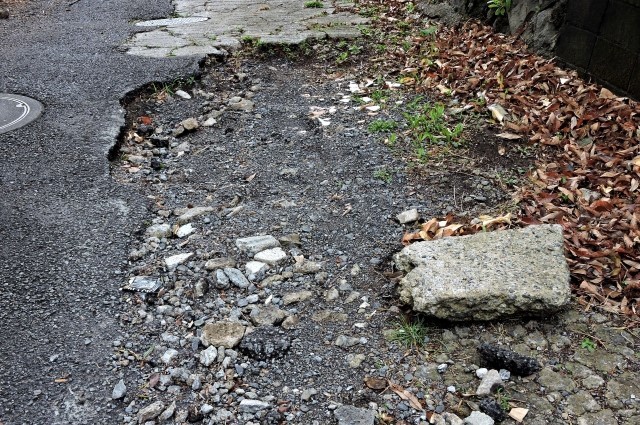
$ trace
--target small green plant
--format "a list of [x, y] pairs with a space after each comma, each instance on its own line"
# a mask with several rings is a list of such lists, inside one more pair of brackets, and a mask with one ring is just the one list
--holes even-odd
[[369, 7], [363, 9], [359, 11], [359, 14], [364, 17], [375, 18], [380, 14], [380, 9], [376, 7]]
[[355, 44], [348, 44], [343, 41], [338, 43], [336, 47], [340, 49], [346, 49], [340, 53], [336, 59], [336, 61], [339, 65], [345, 62], [351, 57], [360, 54], [362, 50], [362, 46]]
[[380, 119], [373, 121], [368, 127], [369, 132], [382, 132], [389, 131], [393, 130], [397, 128], [397, 123], [392, 120], [387, 120]]
[[424, 37], [431, 37], [435, 35], [437, 31], [437, 27], [435, 26], [430, 26], [426, 28], [421, 30], [420, 31], [420, 35]]
[[322, 2], [318, 0], [312, 0], [314, 1], [309, 1], [304, 4], [305, 8], [323, 8], [324, 6]]
[[453, 127], [449, 127], [446, 121], [444, 105], [439, 103], [432, 106], [428, 105], [424, 105], [420, 108], [413, 105], [409, 105], [409, 109], [418, 109], [418, 111], [413, 113], [405, 113], [405, 117], [415, 144], [419, 146], [428, 145], [442, 145], [459, 147], [463, 144], [460, 140], [464, 127], [462, 123], [458, 123]]
[[590, 352], [594, 352], [596, 348], [596, 344], [590, 338], [586, 337], [581, 341], [581, 348], [585, 349]]
[[394, 133], [390, 134], [386, 141], [386, 144], [390, 147], [394, 147], [396, 144], [398, 140], [398, 135]]
[[392, 175], [390, 171], [386, 168], [382, 168], [377, 170], [373, 173], [374, 178], [381, 180], [388, 184], [392, 182]]
[[505, 393], [503, 388], [499, 388], [496, 392], [496, 400], [500, 406], [503, 411], [509, 411], [511, 407], [509, 403], [510, 399], [508, 395], [506, 394]]
[[510, 9], [512, 4], [512, 0], [489, 0], [487, 3], [489, 8], [494, 10], [495, 16], [502, 16], [506, 14]]
[[390, 336], [390, 340], [401, 344], [408, 348], [416, 348], [424, 346], [426, 342], [427, 332], [427, 328], [424, 322], [420, 319], [415, 319], [411, 322], [408, 318], [404, 318], [396, 324], [397, 329], [392, 332]]
[[386, 93], [382, 90], [375, 90], [375, 91], [371, 93], [371, 99], [377, 103], [382, 103], [380, 102], [386, 101], [387, 97]]

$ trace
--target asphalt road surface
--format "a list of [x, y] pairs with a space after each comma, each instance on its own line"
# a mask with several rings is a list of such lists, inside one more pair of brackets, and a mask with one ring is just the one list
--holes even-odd
[[118, 408], [110, 403], [110, 393], [117, 379], [110, 371], [109, 358], [112, 342], [121, 336], [115, 316], [119, 312], [118, 294], [122, 279], [118, 274], [126, 263], [128, 235], [140, 224], [145, 212], [145, 201], [132, 190], [118, 185], [110, 178], [107, 153], [117, 137], [124, 115], [119, 102], [127, 92], [147, 82], [168, 80], [197, 71], [195, 59], [148, 59], [126, 55], [119, 46], [135, 31], [132, 20], [166, 17], [171, 11], [169, 1], [93, 0], [35, 0], [14, 11], [10, 19], [0, 21], [0, 91], [29, 96], [45, 104], [42, 116], [27, 126], [0, 135], [0, 420], [1, 424], [116, 424]]

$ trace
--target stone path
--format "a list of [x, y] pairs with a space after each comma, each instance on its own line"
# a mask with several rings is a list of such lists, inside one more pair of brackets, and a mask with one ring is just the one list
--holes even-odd
[[[252, 0], [215, 1], [195, 0], [175, 0], [175, 15], [179, 17], [172, 22], [166, 23], [152, 30], [136, 34], [126, 45], [128, 54], [152, 57], [166, 57], [223, 54], [221, 49], [236, 48], [244, 41], [271, 44], [298, 44], [311, 39], [338, 38], [342, 39], [359, 37], [360, 32], [357, 26], [367, 23], [367, 19], [348, 12], [342, 12], [330, 3], [322, 1], [316, 3], [323, 7], [309, 7], [304, 1], [280, 0], [256, 1]], [[342, 6], [349, 6], [348, 0]], [[206, 19], [201, 22], [198, 18]]]

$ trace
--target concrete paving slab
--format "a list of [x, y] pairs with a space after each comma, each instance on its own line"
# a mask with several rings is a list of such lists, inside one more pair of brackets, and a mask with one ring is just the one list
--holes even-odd
[[[307, 8], [302, 1], [287, 0], [283, 1], [273, 0], [236, 0], [221, 2], [204, 2], [200, 0], [176, 0], [174, 4], [176, 13], [180, 18], [140, 22], [135, 25], [162, 25], [162, 27], [136, 34], [125, 45], [128, 54], [152, 57], [194, 56], [215, 55], [224, 53], [220, 49], [235, 49], [240, 46], [243, 37], [252, 37], [264, 44], [299, 44], [307, 40], [329, 38], [352, 39], [361, 35], [358, 26], [368, 23], [368, 19], [344, 11], [338, 12], [327, 1], [324, 8]], [[169, 52], [165, 48], [172, 48]]]

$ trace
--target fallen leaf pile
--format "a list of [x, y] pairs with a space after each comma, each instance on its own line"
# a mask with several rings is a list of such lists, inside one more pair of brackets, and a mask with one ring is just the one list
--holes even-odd
[[[508, 140], [520, 138], [548, 146], [526, 185], [515, 194], [519, 207], [518, 216], [513, 218], [513, 225], [556, 223], [564, 227], [566, 252], [574, 287], [586, 309], [596, 304], [605, 310], [637, 318], [640, 312], [640, 105], [635, 101], [614, 95], [611, 91], [581, 79], [576, 72], [560, 68], [554, 62], [529, 52], [523, 43], [510, 36], [498, 33], [476, 21], [468, 21], [455, 28], [442, 27], [432, 36], [429, 32], [415, 30], [404, 36], [403, 46], [389, 51], [384, 64], [395, 68], [401, 82], [412, 90], [448, 100], [455, 99], [460, 105], [485, 103], [485, 112], [500, 128], [498, 136]], [[428, 25], [417, 13], [407, 13], [407, 2], [389, 1], [374, 25], [391, 34], [398, 33], [398, 22], [404, 21], [419, 29]], [[425, 223], [419, 232], [405, 236], [403, 242], [476, 232], [478, 225], [458, 226], [447, 220], [443, 226], [437, 220]], [[358, 6], [383, 7], [380, 2], [361, 0]], [[408, 39], [412, 48], [406, 49]]]

